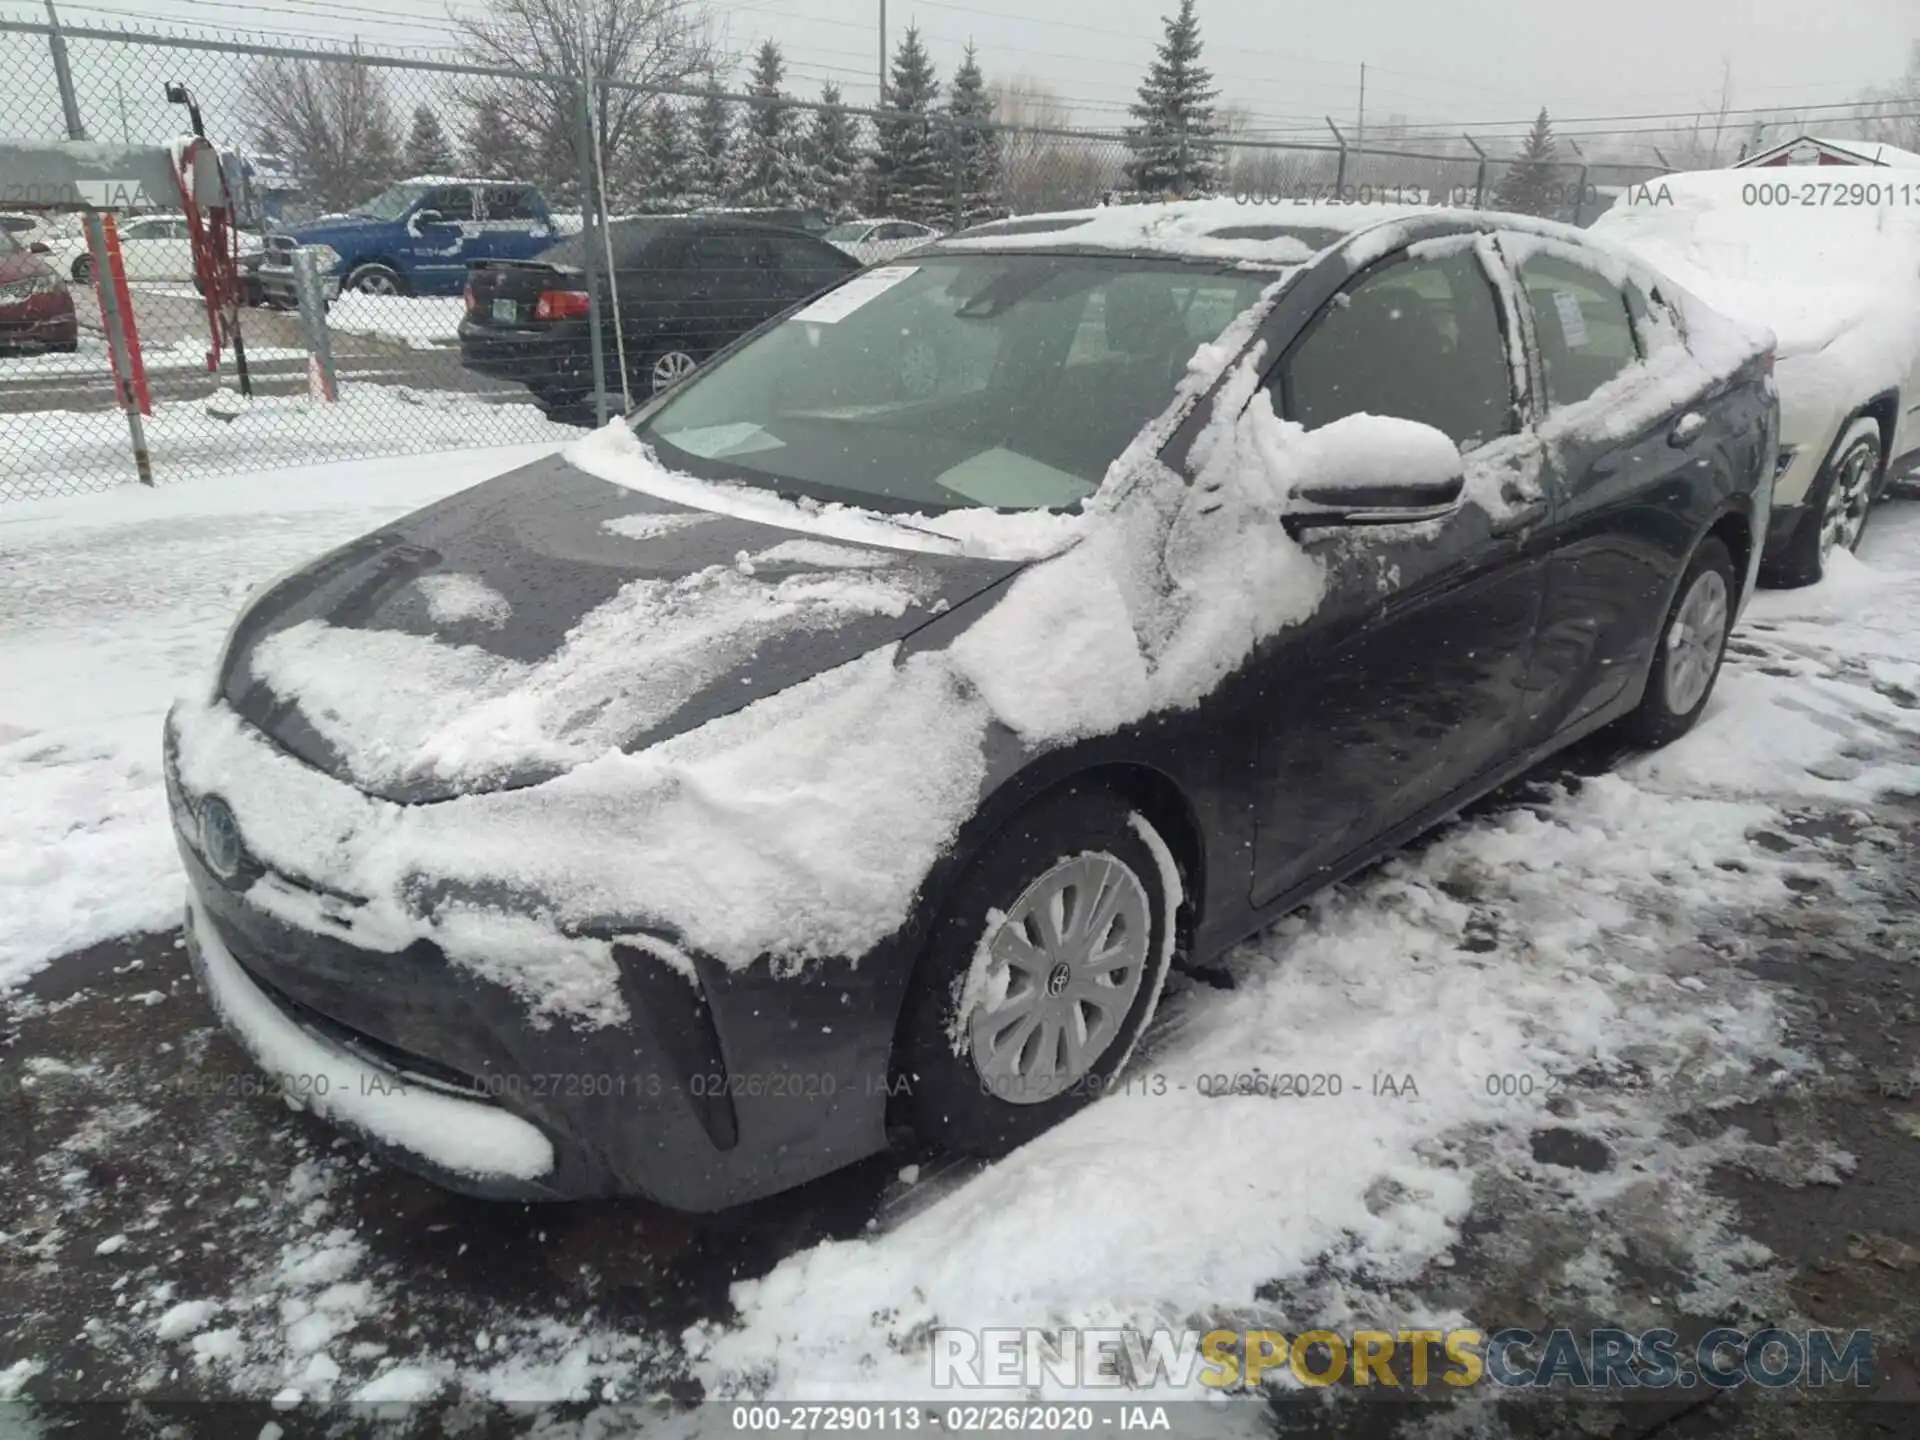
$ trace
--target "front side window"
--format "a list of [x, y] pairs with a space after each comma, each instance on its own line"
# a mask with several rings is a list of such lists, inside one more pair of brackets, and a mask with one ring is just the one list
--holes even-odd
[[1550, 404], [1555, 408], [1582, 402], [1640, 358], [1625, 297], [1619, 289], [1587, 269], [1554, 256], [1535, 253], [1519, 266], [1519, 276], [1530, 307]]
[[1448, 256], [1391, 263], [1333, 300], [1286, 360], [1282, 376], [1288, 416], [1310, 429], [1359, 413], [1416, 420], [1441, 430], [1465, 451], [1510, 430], [1513, 416], [1508, 353], [1500, 327], [1496, 297], [1477, 255], [1469, 248]]
[[437, 211], [443, 223], [459, 223], [469, 221], [473, 218], [473, 193], [470, 188], [463, 186], [456, 187], [448, 186], [434, 188], [424, 197], [421, 207], [422, 211]]
[[739, 351], [688, 381], [638, 432], [668, 466], [800, 495], [893, 510], [1069, 508], [1095, 491], [1115, 457], [1168, 404], [1192, 354], [1255, 301], [1270, 275], [1174, 261], [1054, 255], [940, 256], [867, 270], [815, 300]]

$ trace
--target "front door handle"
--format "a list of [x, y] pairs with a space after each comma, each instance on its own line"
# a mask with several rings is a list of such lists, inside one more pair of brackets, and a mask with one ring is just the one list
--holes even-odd
[[1668, 444], [1676, 448], [1684, 448], [1706, 427], [1706, 417], [1698, 413], [1690, 411], [1680, 417], [1669, 432]]

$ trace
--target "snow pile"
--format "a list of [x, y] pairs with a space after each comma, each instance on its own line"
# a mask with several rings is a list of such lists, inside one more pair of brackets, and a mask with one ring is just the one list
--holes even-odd
[[437, 348], [457, 343], [457, 328], [465, 312], [462, 297], [375, 295], [346, 290], [333, 301], [326, 316], [330, 330], [358, 335], [419, 348]]

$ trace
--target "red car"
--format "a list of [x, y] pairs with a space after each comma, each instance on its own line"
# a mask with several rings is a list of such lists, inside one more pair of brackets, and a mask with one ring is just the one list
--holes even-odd
[[40, 257], [27, 250], [8, 232], [0, 229], [0, 353], [72, 352], [77, 349], [78, 327], [75, 307], [64, 281]]

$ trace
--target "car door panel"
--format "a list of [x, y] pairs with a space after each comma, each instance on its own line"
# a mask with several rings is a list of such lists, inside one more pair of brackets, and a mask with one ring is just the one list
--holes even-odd
[[1463, 249], [1438, 259], [1392, 257], [1334, 298], [1275, 368], [1287, 416], [1313, 429], [1353, 414], [1384, 415], [1430, 423], [1467, 448], [1465, 498], [1450, 516], [1418, 525], [1359, 526], [1303, 532], [1302, 545], [1324, 562], [1328, 589], [1312, 621], [1298, 634], [1284, 634], [1259, 661], [1266, 681], [1251, 900], [1259, 906], [1339, 868], [1341, 862], [1510, 761], [1544, 596], [1545, 566], [1539, 535], [1545, 492], [1540, 441], [1527, 427], [1511, 382], [1520, 337], [1508, 333], [1481, 256]]

